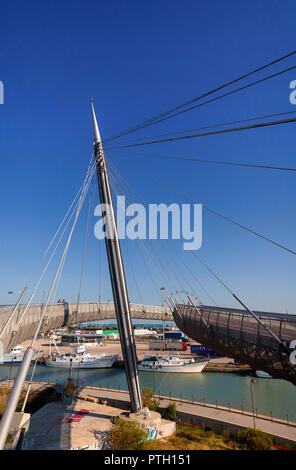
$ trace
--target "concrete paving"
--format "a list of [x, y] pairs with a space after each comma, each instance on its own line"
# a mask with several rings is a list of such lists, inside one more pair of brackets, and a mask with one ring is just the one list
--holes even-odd
[[[72, 405], [66, 405], [61, 402], [55, 402], [47, 404], [43, 407], [31, 417], [30, 427], [25, 440], [25, 448], [32, 450], [77, 450], [81, 449], [96, 450], [106, 448], [105, 439], [112, 426], [111, 417], [118, 416], [124, 411], [122, 409], [79, 399], [74, 401]], [[176, 429], [175, 423], [159, 418], [155, 419], [153, 414], [140, 422], [149, 430], [153, 432], [153, 436], [157, 438], [165, 437], [174, 433]]]
[[80, 449], [86, 447], [94, 449], [101, 449], [103, 445], [103, 441], [112, 425], [109, 417], [119, 415], [122, 410], [81, 400], [79, 400], [70, 405], [66, 406], [61, 402], [55, 402], [47, 404], [31, 417], [30, 427], [28, 435], [26, 439], [26, 448], [33, 450], [57, 450]]
[[[176, 402], [176, 407], [178, 414], [181, 419], [190, 423], [208, 426], [218, 430], [227, 429], [231, 431], [235, 431], [249, 427], [254, 427], [254, 419], [252, 414], [247, 412], [242, 413], [240, 410], [223, 408], [212, 405], [193, 402], [160, 396], [159, 401], [162, 408], [166, 407], [172, 401]], [[287, 442], [296, 443], [296, 423], [286, 423], [280, 420], [275, 420], [271, 421], [269, 417], [259, 415], [255, 417], [255, 424], [256, 428], [261, 430], [276, 437], [278, 443]], [[103, 398], [109, 403], [116, 403], [121, 402], [122, 406], [129, 404], [129, 396], [127, 392], [114, 390], [99, 389], [88, 387], [81, 389], [80, 393]]]

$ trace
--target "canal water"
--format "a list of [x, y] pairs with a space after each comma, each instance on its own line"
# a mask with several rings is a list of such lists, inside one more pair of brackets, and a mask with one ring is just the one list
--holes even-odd
[[[252, 411], [252, 406], [250, 388], [250, 377], [231, 373], [204, 372], [200, 374], [187, 374], [140, 372], [141, 387], [150, 385], [158, 394], [182, 398], [216, 404], [216, 400], [219, 405], [232, 407]], [[284, 380], [255, 378], [255, 383], [251, 383], [253, 394], [254, 406], [260, 414], [268, 415], [272, 412], [273, 417], [290, 420], [296, 422], [296, 409], [295, 405], [296, 391], [295, 386]], [[73, 370], [72, 376], [75, 384], [94, 386], [127, 390], [127, 384], [124, 370], [115, 368], [110, 369], [82, 370]], [[38, 365], [35, 370], [34, 381], [43, 381], [63, 384], [69, 375], [69, 371]], [[19, 366], [2, 366], [0, 368], [0, 379], [14, 379]], [[31, 367], [27, 379], [31, 376]]]

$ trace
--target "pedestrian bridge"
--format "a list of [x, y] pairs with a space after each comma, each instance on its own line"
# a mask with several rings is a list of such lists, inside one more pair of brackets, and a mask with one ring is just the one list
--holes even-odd
[[[44, 319], [41, 331], [44, 333], [50, 330], [73, 324], [97, 320], [114, 319], [116, 316], [113, 302], [80, 302], [77, 310], [77, 303], [66, 303], [54, 304], [49, 306]], [[24, 311], [25, 306], [20, 306], [6, 331], [2, 340], [5, 352], [20, 343], [33, 337], [35, 331], [41, 314], [42, 305], [31, 305], [28, 309], [20, 323], [19, 322]], [[172, 321], [173, 319], [171, 312], [168, 308], [163, 307], [130, 303], [131, 313], [133, 319], [139, 319], [165, 321]], [[9, 317], [13, 307], [9, 309], [0, 310], [0, 332]]]
[[275, 340], [253, 316], [245, 310], [207, 306], [203, 305], [198, 310], [192, 306], [184, 305], [176, 305], [173, 315], [177, 326], [191, 338], [215, 350], [222, 355], [233, 358], [242, 363], [246, 363], [256, 370], [263, 370], [275, 377], [287, 380], [296, 385], [296, 366], [292, 365], [290, 358], [291, 353], [290, 346], [291, 342], [296, 339], [296, 315], [262, 312], [254, 312], [264, 323], [282, 342], [283, 346], [278, 344]]
[[[163, 307], [130, 303], [132, 319], [140, 319], [162, 321], [175, 321], [178, 327], [191, 338], [215, 350], [219, 353], [228, 357], [234, 358], [241, 362], [249, 364], [252, 368], [266, 371], [272, 376], [288, 380], [296, 385], [296, 367], [292, 365], [286, 350], [282, 349], [260, 324], [245, 310], [207, 306], [201, 306], [198, 313], [196, 309], [188, 305], [177, 305], [173, 313], [167, 308]], [[78, 323], [97, 320], [114, 319], [116, 316], [113, 302], [88, 302], [80, 303], [77, 310], [77, 303], [65, 303], [49, 305], [41, 330], [43, 333], [61, 327]], [[17, 312], [2, 339], [5, 351], [24, 341], [33, 337], [41, 313], [42, 305], [32, 305], [28, 309], [23, 319], [19, 322], [24, 311], [24, 306], [19, 307]], [[288, 349], [290, 342], [296, 339], [296, 315], [288, 315], [264, 312], [255, 312], [265, 324], [280, 338]], [[12, 310], [12, 307], [0, 311], [0, 330], [4, 326]]]

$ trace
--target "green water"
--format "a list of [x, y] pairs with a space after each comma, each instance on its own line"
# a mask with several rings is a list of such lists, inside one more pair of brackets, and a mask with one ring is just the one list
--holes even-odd
[[[250, 377], [233, 374], [228, 374], [209, 372], [204, 372], [200, 374], [179, 374], [144, 372], [140, 372], [141, 386], [150, 385], [157, 393], [168, 396], [181, 397], [187, 399], [206, 402], [215, 404], [217, 399], [218, 405], [229, 406], [240, 409], [242, 405], [244, 410], [252, 411], [250, 388]], [[296, 422], [296, 409], [295, 405], [296, 393], [295, 387], [288, 382], [276, 379], [262, 379], [256, 378], [253, 387], [254, 406], [260, 414], [268, 415], [272, 412], [273, 417], [286, 419], [288, 414], [289, 420]], [[72, 375], [74, 382], [80, 385], [100, 386], [110, 388], [127, 389], [125, 370], [112, 368], [111, 369], [81, 370], [74, 370]], [[34, 377], [34, 381], [44, 381], [55, 382], [63, 384], [69, 373], [69, 371], [37, 365]], [[0, 366], [0, 379], [13, 378], [17, 374], [18, 366]], [[27, 378], [31, 377], [31, 368], [29, 373]]]

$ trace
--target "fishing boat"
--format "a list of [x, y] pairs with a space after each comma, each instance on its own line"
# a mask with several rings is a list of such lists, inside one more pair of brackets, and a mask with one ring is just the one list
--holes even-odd
[[70, 368], [70, 366], [73, 368], [86, 369], [90, 369], [111, 368], [118, 356], [118, 354], [113, 354], [109, 355], [105, 354], [91, 354], [89, 350], [86, 350], [84, 345], [80, 345], [79, 347], [75, 349], [73, 353], [65, 354], [51, 354], [49, 358], [45, 361], [45, 365], [49, 367], [62, 368]]
[[150, 371], [172, 373], [200, 373], [208, 363], [208, 360], [204, 358], [185, 358], [178, 355], [173, 355], [166, 358], [156, 355], [157, 356], [146, 355], [137, 368], [141, 371]]
[[[0, 364], [5, 365], [14, 365], [19, 364], [22, 362], [24, 355], [23, 346], [19, 345], [16, 345], [16, 346], [6, 353], [1, 357], [0, 358]], [[36, 357], [36, 354], [34, 354], [31, 362], [35, 362], [34, 361]]]

